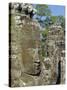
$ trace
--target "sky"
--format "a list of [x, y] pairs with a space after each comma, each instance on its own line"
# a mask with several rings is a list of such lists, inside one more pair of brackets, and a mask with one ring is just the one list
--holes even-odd
[[59, 15], [64, 16], [65, 16], [65, 7], [64, 6], [54, 5], [48, 5], [50, 10], [51, 10], [53, 16], [61, 16]]
[[[65, 16], [65, 6], [59, 5], [48, 5], [49, 9], [51, 10], [51, 14], [54, 16]], [[34, 6], [35, 6], [35, 5], [34, 4]]]

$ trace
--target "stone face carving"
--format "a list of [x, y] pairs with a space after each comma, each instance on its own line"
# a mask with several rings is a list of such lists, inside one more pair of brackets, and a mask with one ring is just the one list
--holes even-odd
[[[38, 21], [32, 20], [30, 14], [31, 11], [34, 10], [34, 9], [31, 4], [15, 3], [11, 3], [10, 9], [13, 10], [10, 12], [11, 16], [11, 27], [10, 25], [11, 33], [11, 43], [10, 41], [11, 47], [11, 71], [11, 86], [13, 87], [28, 86], [45, 85], [50, 85], [57, 84], [59, 79], [58, 78], [60, 73], [58, 68], [61, 67], [61, 74], [60, 83], [64, 83], [65, 79], [64, 72], [65, 74], [65, 66], [64, 68], [65, 62], [65, 52], [64, 47], [65, 43], [64, 42], [64, 38], [63, 31], [58, 29], [58, 28], [62, 29], [61, 28], [56, 26], [50, 27], [49, 33], [48, 34], [46, 38], [45, 46], [45, 50], [47, 57], [44, 57], [44, 61], [42, 58], [42, 53], [41, 42], [40, 33], [41, 29], [39, 24]], [[60, 59], [61, 61], [60, 66], [59, 63]], [[22, 6], [20, 8], [19, 10], [19, 5]], [[28, 10], [27, 12], [24, 10]]]
[[27, 73], [31, 75], [36, 75], [40, 73], [40, 60], [39, 60], [37, 48], [34, 48], [36, 49], [29, 47], [31, 48], [29, 48], [25, 50], [24, 48], [22, 55], [22, 59], [24, 60], [22, 60], [24, 65], [25, 71]]

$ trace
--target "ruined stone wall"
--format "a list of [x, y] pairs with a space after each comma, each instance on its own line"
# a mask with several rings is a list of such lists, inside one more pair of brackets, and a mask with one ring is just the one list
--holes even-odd
[[[10, 33], [11, 40], [10, 45], [11, 43], [10, 47], [11, 45], [10, 49], [11, 47], [11, 59], [10, 57], [11, 63], [11, 67], [10, 71], [11, 73], [11, 85], [12, 87], [16, 86], [14, 87], [18, 86], [16, 87], [20, 86], [24, 86], [23, 83], [23, 81], [21, 79], [23, 75], [22, 74], [24, 71], [24, 67], [22, 57], [23, 59], [22, 55], [23, 53], [25, 57], [25, 53], [22, 51], [27, 49], [26, 48], [34, 47], [35, 49], [35, 44], [33, 43], [36, 43], [36, 45], [41, 44], [39, 43], [40, 41], [40, 36], [39, 31], [40, 27], [39, 29], [39, 24], [38, 22], [33, 20], [27, 15], [19, 13], [14, 12], [16, 11], [11, 11], [13, 12], [10, 12], [10, 17], [11, 15], [10, 20], [11, 20], [10, 25], [10, 29], [9, 33]], [[27, 66], [29, 65], [27, 63], [26, 68], [28, 68]], [[30, 56], [26, 56], [27, 58]], [[26, 81], [26, 78], [25, 79]]]
[[[58, 73], [60, 72], [61, 76], [60, 74], [59, 80], [60, 78], [60, 83], [64, 84], [65, 82], [65, 41], [64, 37], [65, 39], [64, 30], [61, 30], [63, 29], [59, 26], [60, 27], [53, 25], [55, 26], [51, 26], [47, 36], [46, 43], [46, 53], [48, 53], [47, 57], [50, 59], [52, 66], [51, 64], [52, 68], [52, 78], [53, 82], [56, 82], [58, 77]], [[61, 71], [58, 72], [58, 69], [59, 65], [58, 67], [59, 63], [58, 65], [59, 61], [61, 62]], [[45, 63], [45, 60], [44, 61]]]

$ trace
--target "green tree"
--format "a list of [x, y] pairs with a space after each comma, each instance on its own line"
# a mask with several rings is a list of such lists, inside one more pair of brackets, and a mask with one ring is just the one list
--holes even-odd
[[44, 16], [50, 16], [51, 14], [51, 12], [49, 8], [48, 9], [48, 5], [39, 4], [41, 5], [36, 5], [37, 13], [37, 15], [41, 17]]
[[49, 5], [45, 5], [41, 4], [39, 5], [37, 4], [35, 8], [36, 8], [37, 12], [37, 19], [41, 25], [42, 26], [44, 26], [44, 18], [48, 16], [51, 16], [51, 12], [48, 6]]
[[48, 29], [50, 25], [54, 24], [53, 23], [50, 17], [51, 16], [47, 16], [45, 20], [44, 21], [45, 28], [47, 28]]
[[51, 16], [50, 19], [51, 17], [52, 24], [53, 24], [57, 21], [58, 17], [56, 16]]
[[62, 28], [65, 29], [65, 17], [63, 16], [58, 16], [58, 21], [59, 21]]
[[53, 24], [58, 23], [60, 24], [63, 29], [65, 29], [65, 17], [63, 16], [51, 16], [51, 20]]

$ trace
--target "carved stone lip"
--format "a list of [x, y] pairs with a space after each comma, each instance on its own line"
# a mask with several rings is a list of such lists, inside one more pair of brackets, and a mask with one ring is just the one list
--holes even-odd
[[36, 67], [40, 67], [40, 62], [34, 62], [34, 66]]
[[40, 66], [40, 63], [34, 63], [35, 66], [38, 67]]
[[40, 70], [40, 66], [41, 66], [40, 62], [34, 62], [34, 66], [36, 70]]

